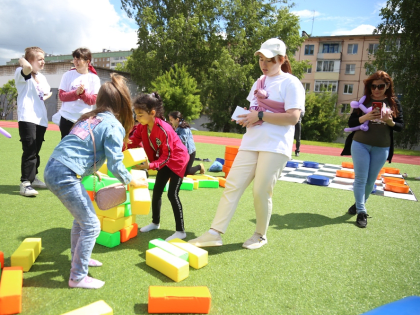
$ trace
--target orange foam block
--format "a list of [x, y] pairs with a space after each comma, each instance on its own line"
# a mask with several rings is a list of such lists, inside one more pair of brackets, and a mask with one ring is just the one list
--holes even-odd
[[0, 251], [0, 269], [4, 268], [4, 253]]
[[218, 180], [219, 180], [219, 184], [221, 187], [225, 187], [226, 182], [226, 178], [219, 177]]
[[385, 170], [385, 173], [392, 174], [399, 174], [400, 172], [400, 170], [396, 168], [386, 167], [382, 168]]
[[385, 184], [385, 190], [394, 192], [399, 193], [408, 193], [409, 191], [409, 186], [404, 184], [394, 183], [389, 183]]
[[342, 167], [345, 168], [353, 169], [354, 167], [352, 162], [348, 162], [344, 161], [342, 163]]
[[225, 152], [225, 157], [224, 155], [225, 159], [225, 163], [227, 161], [234, 161], [234, 160], [236, 156], [236, 154], [232, 154]]
[[133, 224], [120, 230], [120, 240], [121, 242], [125, 242], [134, 237], [137, 236], [138, 232], [138, 227], [137, 223], [133, 223]]
[[350, 178], [354, 179], [355, 177], [355, 175], [353, 171], [341, 170], [337, 170], [336, 172], [336, 176], [339, 177]]
[[388, 177], [384, 176], [383, 178], [383, 181], [385, 184], [390, 183], [395, 183], [404, 184], [405, 182], [406, 181], [402, 178]]
[[239, 147], [240, 146], [226, 146], [225, 149], [225, 153], [230, 154], [236, 155], [238, 153]]
[[231, 168], [233, 164], [234, 161], [226, 160], [225, 161], [224, 166]]
[[222, 168], [222, 171], [226, 173], [226, 175], [229, 173], [231, 168], [224, 165]]
[[0, 288], [0, 314], [4, 315], [9, 314], [16, 314], [22, 312], [22, 295], [23, 275], [23, 271], [22, 267], [5, 267], [3, 270], [1, 279]]
[[206, 286], [188, 287], [175, 287], [149, 286], [148, 313], [179, 313], [202, 314], [207, 314], [210, 312], [211, 302], [211, 295], [209, 290]]

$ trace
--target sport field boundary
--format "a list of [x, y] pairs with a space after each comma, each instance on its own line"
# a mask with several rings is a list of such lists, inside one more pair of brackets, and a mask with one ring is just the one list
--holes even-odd
[[[212, 136], [194, 135], [193, 137], [195, 142], [204, 143], [216, 144], [221, 145], [228, 145], [239, 146], [241, 142], [241, 139], [234, 138], [218, 137]], [[340, 156], [342, 148], [337, 148], [325, 146], [321, 146], [305, 145], [301, 144], [301, 152], [313, 154], [327, 155], [334, 156]], [[397, 163], [409, 164], [414, 165], [420, 165], [420, 156], [413, 156], [397, 154], [394, 154], [392, 162]], [[0, 127], [9, 128], [18, 128], [18, 123], [16, 122], [4, 121], [0, 121]], [[59, 131], [58, 125], [53, 124], [49, 124], [48, 129], [49, 130]], [[295, 148], [295, 144], [293, 147], [293, 153]]]

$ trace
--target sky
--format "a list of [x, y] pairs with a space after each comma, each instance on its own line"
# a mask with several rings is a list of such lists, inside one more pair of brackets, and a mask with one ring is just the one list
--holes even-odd
[[[136, 47], [137, 42], [136, 25], [135, 21], [127, 17], [126, 13], [121, 9], [121, 0], [0, 0], [0, 65], [4, 65], [9, 59], [21, 57], [26, 47], [35, 46], [41, 47], [47, 54], [69, 54], [78, 47], [87, 47], [93, 52], [99, 52], [103, 49], [116, 50], [129, 50]], [[334, 0], [295, 0], [295, 5], [291, 8], [291, 12], [299, 16], [301, 29], [314, 36], [326, 36], [360, 34], [371, 34], [374, 29], [381, 21], [380, 10], [386, 3], [385, 1], [365, 0], [340, 1]]]

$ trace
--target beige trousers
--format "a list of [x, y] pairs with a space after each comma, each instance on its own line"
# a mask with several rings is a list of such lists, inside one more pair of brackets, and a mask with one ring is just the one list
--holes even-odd
[[225, 233], [227, 229], [228, 225], [234, 214], [241, 196], [253, 179], [254, 181], [253, 192], [256, 217], [256, 232], [262, 235], [266, 235], [272, 211], [272, 195], [274, 186], [282, 170], [285, 166], [289, 158], [282, 154], [269, 152], [245, 151], [240, 150], [236, 157], [226, 180], [224, 192], [219, 202], [218, 208], [214, 219], [211, 228], [220, 232]]

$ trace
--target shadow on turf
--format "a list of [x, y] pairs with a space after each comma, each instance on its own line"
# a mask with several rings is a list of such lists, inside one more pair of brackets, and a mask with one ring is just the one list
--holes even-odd
[[134, 314], [148, 314], [148, 304], [144, 303], [142, 304], [135, 304], [134, 307]]
[[[68, 287], [68, 283], [67, 283], [70, 272], [70, 260], [69, 255], [71, 230], [66, 228], [52, 228], [30, 236], [32, 238], [41, 238], [42, 248], [41, 252], [29, 272], [25, 278], [24, 285], [26, 287], [66, 288]], [[36, 276], [30, 277], [31, 274], [37, 274]], [[22, 237], [21, 241], [22, 241], [27, 237]]]
[[[284, 215], [272, 214], [270, 222], [270, 226], [279, 230], [286, 229], [304, 229], [309, 228], [320, 227], [328, 225], [339, 224], [354, 224], [354, 221], [348, 221], [352, 216], [346, 213], [341, 216], [335, 218], [331, 218], [323, 215], [311, 213], [289, 213]], [[255, 223], [256, 222], [253, 218], [251, 221]]]
[[2, 194], [15, 195], [19, 195], [20, 193], [19, 183], [15, 185], [0, 185], [0, 195]]

